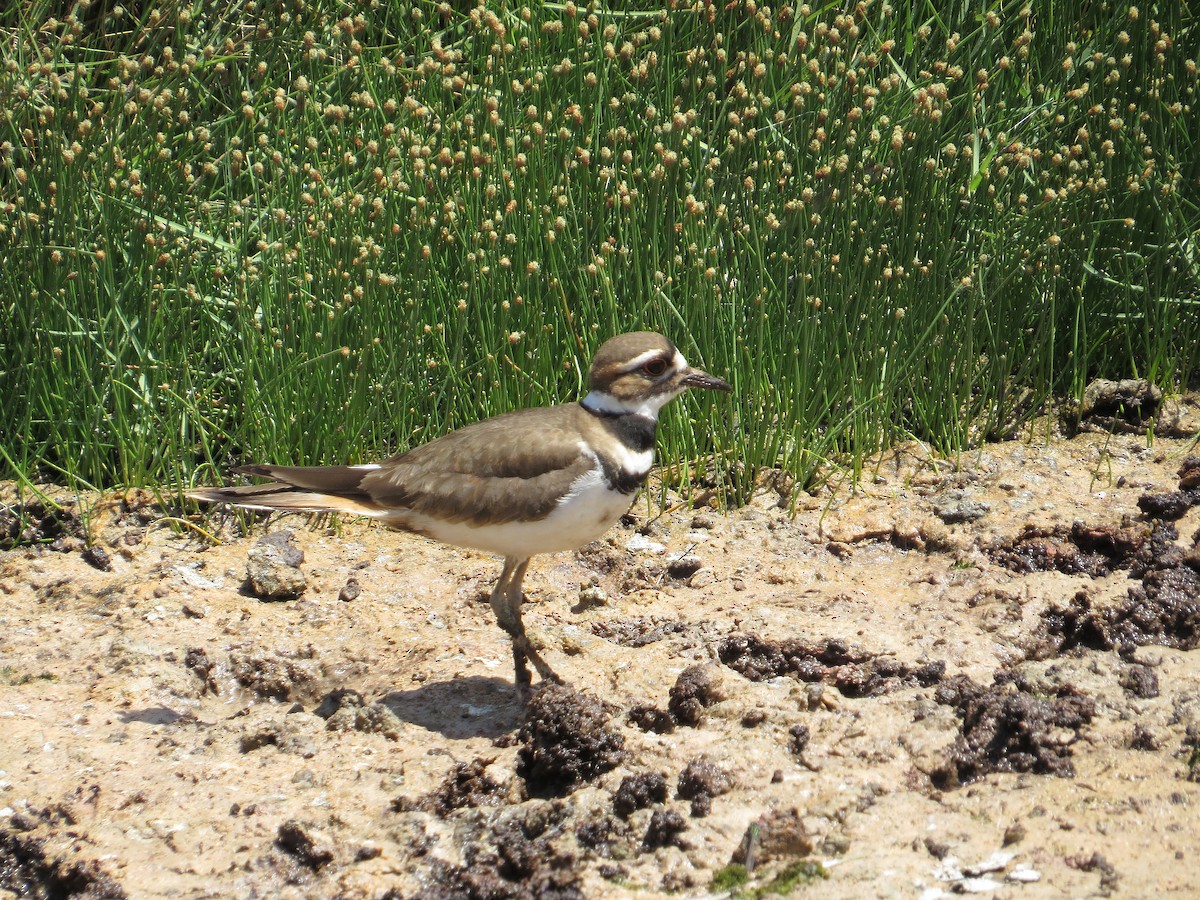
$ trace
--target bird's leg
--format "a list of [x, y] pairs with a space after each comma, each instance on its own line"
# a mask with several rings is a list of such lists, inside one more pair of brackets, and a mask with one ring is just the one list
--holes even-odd
[[499, 625], [511, 637], [515, 671], [515, 681], [518, 687], [525, 688], [531, 683], [531, 675], [526, 664], [526, 656], [520, 641], [524, 636], [524, 629], [520, 615], [519, 602], [515, 609], [509, 604], [509, 586], [518, 567], [523, 572], [529, 560], [515, 557], [505, 557], [503, 570], [490, 596], [490, 601]]
[[532, 662], [542, 678], [557, 683], [562, 681], [543, 660], [526, 635], [521, 616], [521, 604], [523, 600], [522, 581], [529, 562], [529, 558], [506, 557], [502, 573], [490, 597], [490, 601], [500, 626], [511, 637], [515, 671], [515, 680], [519, 688], [527, 688], [532, 680], [526, 661]]
[[516, 566], [507, 587], [507, 606], [512, 610], [518, 624], [519, 636], [514, 638], [514, 658], [518, 652], [526, 659], [534, 665], [542, 679], [558, 684], [564, 682], [542, 658], [539, 653], [526, 636], [521, 618], [521, 605], [524, 599], [523, 588], [523, 579], [530, 560], [526, 558]]

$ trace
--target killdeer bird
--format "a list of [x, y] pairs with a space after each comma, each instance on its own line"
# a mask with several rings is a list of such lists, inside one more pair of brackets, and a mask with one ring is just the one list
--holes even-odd
[[505, 565], [489, 599], [501, 628], [511, 636], [516, 682], [522, 689], [530, 684], [529, 660], [544, 680], [561, 681], [527, 638], [521, 617], [522, 583], [531, 555], [576, 549], [600, 537], [625, 513], [651, 468], [659, 412], [665, 404], [691, 387], [730, 391], [728, 382], [690, 366], [670, 340], [656, 333], [635, 332], [615, 336], [600, 347], [588, 372], [589, 392], [580, 402], [509, 412], [466, 427], [376, 464], [324, 467], [296, 467], [260, 464], [237, 467], [236, 472], [273, 479], [266, 484], [189, 491], [188, 496], [203, 501], [227, 503], [248, 509], [351, 513], [371, 517], [390, 527], [446, 543], [503, 555]]

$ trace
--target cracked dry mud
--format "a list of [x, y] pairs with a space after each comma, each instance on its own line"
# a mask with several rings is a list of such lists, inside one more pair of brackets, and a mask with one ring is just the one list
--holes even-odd
[[[1087, 434], [1066, 441], [997, 443], [948, 463], [909, 445], [886, 454], [858, 493], [803, 495], [793, 518], [769, 490], [730, 515], [684, 509], [659, 518], [641, 535], [626, 525], [579, 553], [534, 559], [525, 619], [570, 687], [540, 691], [524, 709], [511, 686], [510, 653], [485, 597], [499, 564], [490, 557], [352, 523], [274, 520], [239, 538], [237, 518], [220, 519], [225, 544], [155, 525], [161, 513], [135, 496], [101, 501], [84, 520], [99, 551], [87, 551], [78, 517], [37, 507], [28, 521], [0, 520], [0, 536], [44, 537], [44, 543], [0, 552], [0, 897], [228, 897], [448, 898], [754, 896], [767, 889], [824, 899], [973, 892], [1009, 897], [1200, 895], [1200, 551], [1199, 468], [1189, 441]], [[268, 531], [291, 528], [308, 586], [297, 600], [262, 602], [245, 587], [248, 548]]]

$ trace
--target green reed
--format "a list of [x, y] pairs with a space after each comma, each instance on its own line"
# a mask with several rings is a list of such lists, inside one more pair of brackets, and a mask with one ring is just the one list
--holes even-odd
[[240, 460], [343, 462], [378, 457], [503, 410], [579, 397], [591, 351], [613, 332], [662, 328], [692, 360], [733, 381], [734, 397], [697, 396], [671, 408], [661, 441], [665, 459], [744, 498], [762, 468], [784, 467], [804, 486], [832, 466], [851, 467], [892, 440], [919, 438], [944, 453], [1018, 433], [1056, 397], [1078, 396], [1090, 377], [1140, 375], [1177, 390], [1195, 373], [1198, 352], [1200, 160], [1196, 128], [1198, 17], [1190, 2], [1140, 6], [1037, 2], [895, 6], [876, 1], [833, 6], [679, 3], [621, 11], [600, 5], [378, 4], [366, 9], [334, 3], [65, 4], [28, 0], [0, 15], [0, 397], [0, 477], [96, 486], [214, 482]]

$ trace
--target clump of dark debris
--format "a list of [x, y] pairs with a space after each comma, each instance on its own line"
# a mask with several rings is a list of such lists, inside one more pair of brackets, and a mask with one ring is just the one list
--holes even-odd
[[687, 763], [678, 780], [677, 795], [680, 799], [691, 801], [691, 813], [693, 817], [706, 817], [711, 811], [713, 798], [729, 792], [733, 786], [733, 781], [730, 775], [705, 756], [700, 756], [692, 759]]
[[381, 734], [391, 740], [398, 740], [402, 736], [403, 726], [398, 716], [389, 707], [378, 701], [368, 704], [365, 699], [358, 691], [343, 688], [330, 691], [315, 709], [314, 714], [326, 720], [326, 730], [342, 732], [354, 731]]
[[54, 542], [67, 538], [82, 538], [85, 532], [80, 518], [74, 510], [34, 500], [29, 502], [12, 504], [0, 503], [0, 550], [8, 550], [23, 545], [38, 543], [51, 543], [51, 549], [75, 549], [77, 541], [62, 541], [62, 546], [55, 546]]
[[1051, 699], [1040, 699], [1040, 690], [1018, 673], [1003, 671], [996, 674], [993, 686], [983, 687], [966, 676], [956, 676], [945, 681], [936, 691], [935, 699], [940, 703], [953, 706], [962, 721], [959, 735], [948, 751], [945, 761], [930, 774], [932, 782], [941, 789], [950, 789], [976, 780], [992, 772], [1027, 772], [1070, 777], [1074, 775], [1072, 742], [1061, 739], [1064, 730], [1074, 732], [1076, 740], [1080, 731], [1095, 716], [1095, 702], [1069, 685], [1057, 687]]
[[468, 865], [460, 866], [436, 860], [422, 890], [414, 896], [414, 900], [444, 900], [449, 897], [471, 900], [584, 900], [575, 856], [557, 850], [545, 837], [528, 835], [520, 828], [502, 826], [494, 832], [489, 847], [473, 846], [468, 848]]
[[665, 734], [673, 731], [675, 727], [675, 721], [669, 712], [653, 705], [639, 704], [631, 708], [628, 715], [630, 722], [643, 731]]
[[1138, 500], [1138, 507], [1146, 515], [1157, 519], [1174, 520], [1180, 518], [1200, 502], [1200, 457], [1189, 456], [1184, 461], [1177, 472], [1179, 479], [1178, 490], [1168, 492], [1143, 494]]
[[987, 555], [998, 564], [1018, 574], [1053, 571], [1069, 575], [1086, 575], [1092, 577], [1104, 577], [1119, 569], [1131, 567], [1151, 538], [1153, 528], [1147, 523], [1128, 523], [1121, 526], [1091, 526], [1077, 522], [1069, 526], [1043, 526], [1027, 524], [1018, 536], [985, 548]]
[[52, 898], [85, 897], [89, 900], [124, 900], [127, 895], [118, 883], [102, 869], [100, 863], [94, 860], [77, 859], [69, 860], [65, 857], [47, 852], [45, 839], [26, 832], [0, 827], [0, 889], [21, 898]]
[[788, 674], [806, 682], [821, 682], [833, 685], [846, 697], [870, 697], [909, 687], [927, 687], [941, 682], [945, 671], [945, 661], [935, 661], [918, 666], [909, 666], [891, 658], [853, 647], [836, 638], [814, 645], [800, 640], [771, 641], [751, 634], [732, 636], [718, 645], [719, 660], [751, 681], [762, 681]]
[[302, 864], [316, 872], [333, 861], [335, 857], [332, 843], [329, 837], [312, 825], [294, 819], [284, 822], [278, 829], [276, 841], [277, 845]]
[[495, 757], [489, 758], [478, 757], [466, 763], [457, 763], [438, 788], [421, 798], [398, 797], [391, 803], [392, 811], [401, 812], [416, 810], [426, 810], [443, 817], [457, 809], [501, 806], [507, 796], [507, 786], [487, 775], [486, 770], [495, 761]]
[[1200, 562], [1193, 554], [1183, 555], [1173, 543], [1170, 549], [1157, 555], [1152, 566], [1141, 573], [1141, 583], [1131, 586], [1124, 601], [1108, 607], [1096, 607], [1086, 591], [1079, 591], [1064, 605], [1055, 604], [1043, 612], [1038, 627], [1026, 642], [1026, 651], [1033, 658], [1043, 658], [1080, 648], [1094, 650], [1116, 650], [1127, 657], [1138, 646], [1156, 645], [1191, 651], [1200, 645], [1200, 575], [1195, 568]]
[[648, 772], [625, 776], [613, 796], [613, 809], [615, 814], [623, 819], [627, 819], [634, 812], [666, 801], [668, 793], [666, 779], [659, 773]]
[[642, 844], [644, 851], [650, 851], [660, 847], [675, 846], [685, 850], [690, 846], [681, 835], [687, 828], [687, 822], [679, 812], [671, 809], [660, 809], [654, 811]]
[[248, 643], [232, 648], [229, 655], [231, 673], [237, 682], [260, 697], [283, 701], [301, 699], [310, 694], [317, 681], [317, 674], [314, 670], [315, 649], [310, 647], [293, 655], [273, 653]]
[[704, 710], [723, 699], [724, 695], [721, 689], [719, 672], [715, 666], [704, 664], [698, 664], [689, 667], [682, 672], [670, 690], [668, 708], [671, 715], [679, 725], [698, 726], [703, 720]]
[[542, 797], [568, 794], [584, 783], [618, 765], [624, 756], [624, 737], [609, 726], [610, 713], [605, 705], [590, 695], [564, 685], [544, 684], [535, 692], [528, 705], [525, 719], [518, 736], [521, 746], [518, 756], [517, 774], [524, 779], [529, 796]]

